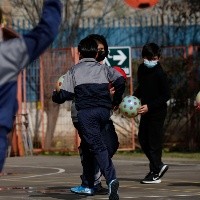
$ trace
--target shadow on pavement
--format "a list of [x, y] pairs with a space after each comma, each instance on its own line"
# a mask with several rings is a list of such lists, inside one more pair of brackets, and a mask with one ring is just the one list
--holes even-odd
[[177, 183], [172, 183], [167, 186], [191, 186], [194, 187], [192, 186], [200, 187], [200, 183], [190, 182], [175, 182]]
[[35, 194], [30, 194], [29, 197], [35, 197], [39, 198], [39, 197], [41, 198], [48, 197], [56, 199], [68, 200], [71, 199], [69, 200], [83, 199], [87, 197], [88, 196], [82, 195], [74, 194], [70, 192], [70, 187], [62, 186], [64, 187], [49, 187], [41, 191], [40, 190], [34, 191], [32, 192]]

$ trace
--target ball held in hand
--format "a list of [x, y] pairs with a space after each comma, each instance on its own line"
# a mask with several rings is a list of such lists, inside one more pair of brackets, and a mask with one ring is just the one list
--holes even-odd
[[60, 77], [59, 78], [57, 82], [57, 86], [59, 87], [60, 90], [63, 83], [65, 75], [63, 75]]
[[132, 118], [138, 115], [138, 109], [140, 108], [141, 104], [140, 100], [136, 97], [134, 96], [130, 96], [131, 95], [124, 97], [124, 98], [119, 106], [120, 112], [125, 116], [129, 118]]
[[196, 105], [200, 107], [200, 90], [197, 94], [196, 99]]

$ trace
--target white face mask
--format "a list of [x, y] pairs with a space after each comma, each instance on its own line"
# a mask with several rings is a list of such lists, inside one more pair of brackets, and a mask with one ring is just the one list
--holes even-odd
[[146, 59], [144, 59], [144, 65], [148, 67], [148, 68], [152, 68], [157, 65], [158, 61], [159, 60], [154, 60], [150, 61]]

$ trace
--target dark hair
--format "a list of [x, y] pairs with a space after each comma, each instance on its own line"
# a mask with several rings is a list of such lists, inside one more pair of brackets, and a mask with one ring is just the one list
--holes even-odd
[[102, 55], [98, 55], [97, 60], [98, 61], [100, 62], [101, 61], [105, 59], [106, 56], [107, 58], [108, 54], [108, 45], [106, 40], [104, 36], [103, 35], [95, 34], [91, 34], [86, 37], [87, 38], [91, 38], [96, 40], [103, 44], [104, 48], [104, 52], [102, 53], [100, 54]]
[[98, 46], [95, 40], [91, 38], [86, 38], [82, 39], [78, 45], [78, 51], [80, 52], [81, 56], [81, 58], [96, 58], [98, 50]]
[[145, 57], [149, 60], [150, 60], [154, 57], [156, 56], [160, 57], [161, 55], [161, 49], [157, 44], [153, 43], [148, 43], [144, 45], [142, 51], [142, 55], [143, 59]]
[[106, 40], [104, 36], [103, 35], [95, 34], [91, 34], [86, 37], [89, 37], [99, 41], [100, 42], [104, 45], [105, 55], [106, 57], [108, 54], [108, 45]]

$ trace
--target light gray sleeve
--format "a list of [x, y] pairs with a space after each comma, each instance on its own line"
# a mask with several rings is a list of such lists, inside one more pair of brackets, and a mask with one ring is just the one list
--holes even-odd
[[113, 68], [109, 66], [106, 66], [105, 64], [105, 69], [107, 70], [108, 78], [108, 79], [110, 82], [114, 82], [115, 80], [121, 76], [123, 76]]
[[68, 92], [73, 93], [74, 93], [74, 82], [71, 68], [65, 75], [63, 83], [61, 87], [61, 89], [62, 89]]
[[27, 65], [28, 65], [29, 58], [24, 40], [21, 38], [15, 38], [17, 39], [13, 39], [6, 41], [0, 43], [0, 85], [4, 84], [9, 81], [15, 81], [17, 80], [17, 76], [21, 70], [22, 69]]

